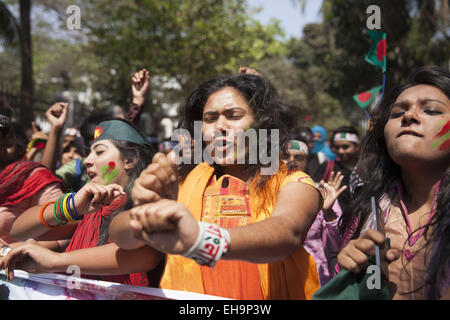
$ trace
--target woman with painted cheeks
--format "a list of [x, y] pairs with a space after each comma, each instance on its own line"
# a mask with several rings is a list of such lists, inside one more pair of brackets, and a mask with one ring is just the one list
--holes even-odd
[[[71, 225], [73, 234], [64, 253], [57, 253], [40, 246], [38, 241], [30, 240], [25, 243], [14, 244], [8, 254], [0, 260], [0, 267], [6, 268], [8, 276], [12, 277], [13, 269], [21, 269], [32, 273], [51, 272], [65, 272], [69, 265], [79, 265], [82, 274], [89, 278], [101, 279], [107, 281], [117, 282], [134, 285], [147, 286], [151, 284], [147, 272], [155, 268], [160, 261], [163, 255], [148, 246], [128, 251], [121, 249], [109, 240], [108, 227], [112, 217], [122, 210], [131, 208], [130, 190], [137, 176], [151, 161], [153, 153], [145, 135], [128, 121], [119, 119], [101, 122], [95, 131], [95, 140], [91, 147], [91, 151], [85, 162], [90, 181], [76, 193], [66, 194], [44, 206], [31, 208], [17, 220], [12, 229], [12, 235], [18, 239], [54, 240], [67, 239], [67, 235], [58, 234], [58, 229], [64, 227], [67, 233], [67, 225]], [[50, 229], [55, 232], [45, 233]]]
[[[350, 211], [354, 215], [343, 215], [341, 228], [345, 230], [344, 237], [345, 246], [338, 255], [338, 266], [354, 273], [362, 273], [368, 267], [368, 256], [375, 256], [375, 244], [381, 248], [381, 268], [387, 279], [386, 283], [393, 299], [429, 299], [450, 298], [450, 252], [449, 248], [450, 222], [449, 208], [450, 130], [450, 74], [448, 70], [435, 67], [423, 67], [411, 75], [406, 84], [396, 88], [386, 95], [371, 119], [371, 126], [363, 144], [361, 166], [372, 164], [371, 175], [364, 178], [364, 183]], [[373, 220], [371, 214], [371, 196], [376, 197], [379, 220], [378, 231], [374, 230]], [[387, 237], [390, 239], [390, 250], [388, 246]]]

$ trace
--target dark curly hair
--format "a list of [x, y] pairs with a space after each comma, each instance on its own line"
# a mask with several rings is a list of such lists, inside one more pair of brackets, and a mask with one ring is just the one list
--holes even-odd
[[[433, 66], [418, 68], [409, 78], [405, 84], [395, 88], [386, 95], [371, 116], [369, 130], [362, 143], [360, 162], [358, 168], [363, 168], [357, 172], [365, 184], [361, 189], [347, 214], [343, 214], [340, 220], [340, 228], [343, 233], [350, 231], [355, 239], [359, 236], [363, 225], [371, 215], [371, 195], [379, 199], [385, 194], [388, 194], [390, 189], [401, 177], [400, 166], [396, 164], [390, 156], [387, 147], [384, 133], [384, 129], [387, 122], [393, 105], [402, 92], [409, 88], [422, 84], [434, 86], [439, 89], [450, 99], [450, 74], [448, 70]], [[433, 236], [427, 241], [427, 245], [431, 245], [438, 239], [444, 239], [443, 229], [445, 224], [448, 232], [448, 219], [449, 187], [448, 183], [442, 183], [448, 175], [448, 170], [443, 176], [438, 194], [436, 212], [430, 225], [421, 226], [426, 230], [431, 225], [435, 225]], [[449, 247], [447, 243], [433, 251], [432, 261], [437, 261], [444, 266], [449, 263]], [[429, 270], [428, 285], [434, 288], [440, 284], [436, 282], [441, 279], [445, 270], [437, 267], [437, 263], [435, 262], [429, 265], [436, 268]], [[358, 225], [352, 230], [352, 222], [357, 217]], [[431, 270], [441, 272], [440, 275], [431, 273]], [[381, 211], [379, 205], [377, 209]]]
[[[203, 83], [190, 94], [184, 107], [182, 113], [182, 118], [180, 127], [189, 131], [192, 137], [194, 134], [194, 121], [202, 121], [203, 109], [209, 98], [213, 94], [227, 87], [236, 89], [249, 105], [254, 115], [255, 122], [251, 127], [256, 130], [261, 129], [279, 129], [279, 144], [282, 148], [281, 153], [286, 153], [286, 144], [294, 133], [300, 129], [298, 124], [300, 124], [298, 110], [279, 96], [275, 87], [268, 81], [262, 77], [253, 75], [243, 74], [229, 76], [218, 76]], [[180, 170], [183, 180], [192, 168], [192, 165], [181, 165]], [[257, 164], [248, 166], [251, 173], [255, 175], [259, 169], [269, 165]], [[270, 176], [262, 176], [259, 184], [262, 188]], [[272, 141], [269, 134], [267, 150], [271, 150]], [[217, 171], [221, 170], [219, 166], [214, 166]]]

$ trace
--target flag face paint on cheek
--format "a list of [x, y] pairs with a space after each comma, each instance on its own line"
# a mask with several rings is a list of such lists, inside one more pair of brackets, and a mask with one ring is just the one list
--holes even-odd
[[432, 148], [438, 148], [439, 146], [439, 150], [444, 150], [450, 148], [450, 121], [446, 121], [448, 122], [444, 125], [443, 125], [441, 129], [436, 136], [435, 139], [432, 144]]
[[107, 185], [111, 183], [118, 174], [118, 169], [115, 169], [115, 164], [112, 160], [108, 165], [105, 165], [102, 169], [102, 177], [105, 181], [105, 185]]

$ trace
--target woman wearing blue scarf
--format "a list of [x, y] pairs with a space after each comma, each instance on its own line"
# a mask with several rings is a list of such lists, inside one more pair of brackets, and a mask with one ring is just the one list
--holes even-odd
[[[311, 153], [314, 154], [321, 152], [327, 157], [327, 160], [335, 160], [336, 156], [331, 150], [327, 144], [326, 143], [326, 131], [323, 127], [319, 126], [314, 126], [311, 130], [313, 134], [314, 138], [314, 145]], [[320, 139], [318, 136], [316, 133], [320, 133]]]

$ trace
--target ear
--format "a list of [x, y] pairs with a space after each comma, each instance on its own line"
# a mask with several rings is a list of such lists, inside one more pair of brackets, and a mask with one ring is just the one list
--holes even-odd
[[126, 159], [124, 162], [124, 168], [125, 170], [129, 170], [133, 168], [135, 164], [133, 163], [135, 162], [130, 159]]

